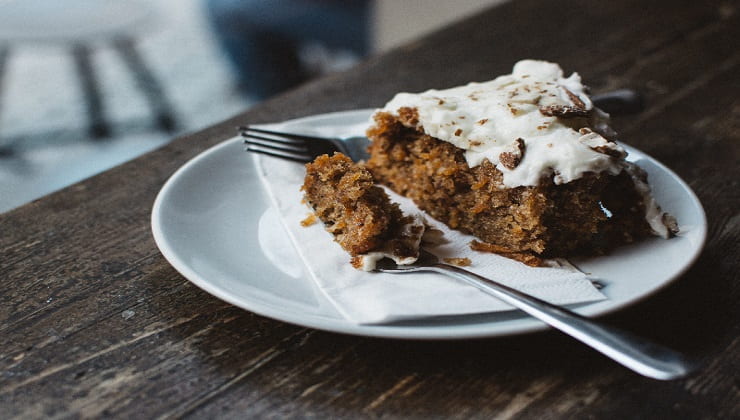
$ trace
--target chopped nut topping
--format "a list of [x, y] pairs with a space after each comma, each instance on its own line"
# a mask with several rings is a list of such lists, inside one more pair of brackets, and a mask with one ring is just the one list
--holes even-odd
[[560, 105], [550, 105], [548, 106], [543, 106], [539, 108], [540, 111], [543, 115], [548, 116], [560, 117], [564, 118], [581, 117], [588, 116], [589, 112], [587, 110], [578, 108], [572, 106]]
[[607, 145], [603, 145], [601, 146], [591, 147], [591, 149], [599, 153], [605, 154], [615, 158], [621, 158], [625, 156], [625, 153], [617, 149], [610, 147]]
[[[597, 133], [593, 132], [588, 129], [581, 129], [579, 132], [584, 135], [579, 140], [579, 141], [598, 153], [601, 153], [615, 158], [620, 159], [626, 156], [626, 153], [617, 144], [606, 139]], [[588, 130], [588, 132], [583, 131]]]
[[575, 107], [580, 108], [585, 110], [586, 106], [584, 102], [575, 94], [568, 89], [567, 88], [563, 88], [568, 96], [571, 100], [573, 103]]
[[460, 128], [458, 128], [454, 133], [455, 136], [460, 136], [463, 132], [464, 131]]
[[483, 118], [485, 119], [478, 120], [476, 123], [479, 125], [483, 125], [487, 122], [488, 122], [489, 119], [487, 118]]
[[555, 105], [541, 106], [539, 109], [542, 114], [546, 116], [552, 116], [565, 118], [580, 117], [584, 117], [589, 115], [590, 111], [586, 109], [586, 105], [579, 97], [569, 90], [565, 88], [563, 88], [573, 104], [574, 105]]
[[518, 138], [510, 147], [509, 151], [502, 152], [499, 156], [499, 160], [502, 165], [506, 168], [512, 170], [516, 168], [522, 160], [525, 148], [525, 144], [523, 138]]

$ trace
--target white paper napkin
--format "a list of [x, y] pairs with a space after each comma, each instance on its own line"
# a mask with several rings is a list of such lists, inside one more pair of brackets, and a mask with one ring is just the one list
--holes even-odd
[[[350, 257], [333, 239], [320, 222], [304, 228], [301, 223], [312, 211], [303, 202], [300, 190], [306, 170], [301, 164], [270, 157], [255, 155], [254, 159], [263, 184], [283, 225], [273, 227], [275, 235], [287, 234], [311, 277], [327, 298], [346, 319], [359, 324], [382, 323], [418, 318], [511, 310], [510, 306], [460, 281], [434, 273], [393, 274], [364, 272], [354, 269], [349, 263]], [[468, 244], [474, 237], [449, 229], [441, 223], [427, 216], [427, 222], [443, 232], [447, 242], [429, 250], [440, 257], [468, 257], [473, 263], [467, 269], [555, 304], [571, 304], [596, 301], [606, 299], [582, 273], [565, 268], [534, 268], [494, 254], [471, 251]], [[300, 127], [300, 132], [317, 135], [351, 134], [345, 130], [363, 130], [359, 127], [341, 127], [346, 132], [338, 132], [338, 127]], [[388, 190], [392, 200], [400, 203], [403, 211], [408, 214], [420, 212], [412, 202]], [[272, 129], [298, 132], [296, 127], [286, 128], [280, 125], [269, 125]]]

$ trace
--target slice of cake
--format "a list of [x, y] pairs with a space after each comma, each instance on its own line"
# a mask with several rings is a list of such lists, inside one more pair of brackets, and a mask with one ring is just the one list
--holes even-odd
[[559, 65], [542, 61], [524, 60], [515, 65], [512, 73], [484, 83], [474, 83], [445, 90], [431, 90], [418, 94], [400, 93], [374, 115], [374, 125], [367, 131], [371, 142], [367, 167], [378, 182], [411, 199], [425, 212], [453, 228], [472, 234], [484, 242], [476, 247], [504, 254], [524, 253], [546, 258], [607, 252], [612, 247], [654, 234], [666, 237], [677, 230], [674, 220], [660, 210], [651, 196], [644, 171], [625, 160], [626, 152], [615, 141], [615, 133], [609, 126], [608, 115], [593, 106], [577, 73], [565, 78]]
[[419, 255], [419, 246], [424, 230], [424, 225], [420, 217], [404, 216], [397, 203], [392, 203], [384, 190], [376, 185], [371, 174], [363, 164], [356, 163], [342, 153], [337, 153], [332, 156], [323, 155], [306, 165], [306, 174], [302, 188], [306, 202], [313, 208], [315, 214], [324, 224], [327, 231], [333, 234], [335, 239], [352, 257], [352, 265], [356, 268], [368, 271], [374, 269], [377, 261], [386, 257], [391, 258], [399, 264], [410, 264], [416, 261]]

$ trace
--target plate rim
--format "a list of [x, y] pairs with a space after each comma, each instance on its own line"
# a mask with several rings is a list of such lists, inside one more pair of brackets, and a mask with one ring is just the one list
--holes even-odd
[[[511, 336], [545, 330], [551, 328], [540, 320], [523, 316], [520, 321], [522, 325], [511, 325], [489, 329], [496, 321], [471, 324], [421, 326], [390, 324], [356, 324], [341, 318], [334, 318], [313, 314], [299, 314], [292, 309], [286, 313], [285, 308], [281, 310], [255, 299], [245, 302], [243, 298], [214, 285], [189, 266], [170, 245], [163, 227], [161, 214], [163, 205], [177, 182], [203, 160], [236, 142], [241, 142], [241, 138], [237, 136], [224, 140], [202, 151], [178, 168], [165, 182], [155, 198], [152, 208], [151, 221], [152, 234], [159, 250], [171, 266], [190, 282], [211, 295], [247, 311], [286, 323], [326, 331], [360, 336], [420, 340], [449, 340]], [[628, 151], [645, 157], [679, 184], [697, 210], [699, 218], [697, 242], [692, 254], [681, 268], [671, 277], [632, 299], [603, 307], [590, 310], [597, 302], [573, 308], [575, 312], [588, 317], [597, 317], [609, 314], [644, 301], [675, 282], [693, 265], [702, 253], [707, 238], [707, 221], [704, 209], [695, 193], [683, 179], [661, 162], [636, 148], [621, 143]], [[361, 114], [370, 115], [375, 109], [357, 109], [311, 115], [283, 122], [291, 124], [302, 124], [330, 118], [355, 117]], [[312, 281], [303, 274], [302, 280]]]

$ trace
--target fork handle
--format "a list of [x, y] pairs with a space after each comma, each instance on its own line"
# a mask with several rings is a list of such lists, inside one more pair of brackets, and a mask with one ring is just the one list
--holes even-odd
[[661, 380], [668, 380], [682, 377], [691, 372], [693, 365], [682, 354], [632, 334], [585, 317], [562, 307], [557, 306], [461, 268], [441, 263], [437, 263], [423, 268], [428, 270], [438, 272], [462, 280], [484, 292], [490, 294], [586, 344], [622, 365], [648, 377]]
[[591, 99], [594, 105], [600, 108], [604, 111], [612, 115], [626, 115], [640, 113], [644, 108], [644, 103], [643, 96], [637, 91], [630, 89], [618, 89], [591, 96]]

